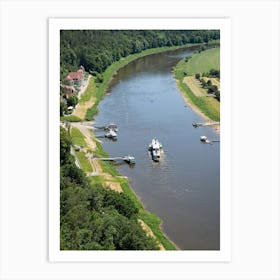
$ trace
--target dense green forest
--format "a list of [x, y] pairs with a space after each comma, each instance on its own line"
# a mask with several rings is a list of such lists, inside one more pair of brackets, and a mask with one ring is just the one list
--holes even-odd
[[62, 30], [60, 34], [60, 75], [62, 80], [69, 71], [76, 71], [80, 65], [84, 66], [86, 71], [90, 73], [101, 73], [111, 64], [130, 54], [138, 53], [144, 50], [152, 48], [168, 46], [177, 46], [184, 45], [188, 43], [207, 43], [212, 40], [220, 39], [220, 34], [219, 30]]
[[73, 156], [70, 154], [71, 142], [69, 134], [62, 126], [60, 129], [60, 226], [60, 250], [159, 250], [156, 240], [148, 237], [137, 221], [138, 209], [134, 203], [126, 194], [113, 191], [97, 183], [95, 184], [90, 183], [82, 170], [76, 167]]

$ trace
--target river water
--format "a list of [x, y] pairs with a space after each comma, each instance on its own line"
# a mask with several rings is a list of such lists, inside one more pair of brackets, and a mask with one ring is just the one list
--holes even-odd
[[[216, 142], [212, 145], [200, 143], [200, 136], [204, 135], [213, 140], [219, 139], [219, 135], [215, 133], [211, 127], [205, 127], [193, 128], [192, 121], [200, 122], [204, 120], [186, 105], [176, 85], [172, 70], [179, 60], [192, 54], [190, 50], [181, 50], [165, 53], [152, 55], [136, 60], [120, 70], [115, 76], [108, 91], [108, 95], [102, 100], [99, 106], [99, 113], [95, 120], [97, 126], [113, 122], [117, 124], [119, 129], [117, 141], [103, 140], [103, 147], [110, 156], [122, 156], [130, 154], [136, 157], [136, 163], [134, 167], [124, 164], [117, 167], [122, 174], [128, 177], [132, 187], [146, 208], [161, 218], [163, 222], [162, 228], [166, 235], [182, 250], [220, 250], [220, 144]], [[153, 162], [148, 151], [148, 145], [155, 136], [163, 145], [163, 151], [162, 158], [159, 163]]]

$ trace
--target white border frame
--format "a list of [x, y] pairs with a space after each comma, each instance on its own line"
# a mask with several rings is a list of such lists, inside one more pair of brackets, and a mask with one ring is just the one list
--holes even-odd
[[[188, 18], [113, 18], [73, 19], [51, 18], [49, 21], [49, 261], [54, 262], [141, 262], [227, 262], [231, 261], [231, 124], [231, 40], [231, 22], [229, 18], [198, 18], [194, 19]], [[221, 149], [220, 172], [220, 211], [221, 215], [220, 226], [220, 251], [59, 251], [59, 206], [59, 120], [59, 109], [57, 96], [59, 88], [59, 54], [60, 30], [66, 29], [175, 29], [220, 29], [221, 33], [221, 70], [222, 74], [221, 85], [221, 91], [224, 92], [221, 104]]]

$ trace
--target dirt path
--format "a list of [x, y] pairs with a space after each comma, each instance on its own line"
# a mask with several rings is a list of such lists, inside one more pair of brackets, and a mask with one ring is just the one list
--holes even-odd
[[114, 177], [109, 174], [104, 172], [98, 160], [95, 160], [92, 153], [96, 150], [96, 144], [94, 140], [93, 141], [94, 136], [92, 132], [93, 130], [92, 126], [92, 122], [86, 122], [82, 123], [76, 122], [72, 122], [71, 125], [76, 128], [84, 135], [87, 146], [89, 150], [88, 150], [86, 155], [93, 169], [92, 173], [86, 174], [89, 176], [97, 176], [95, 175], [101, 176], [105, 178], [105, 184], [111, 189], [118, 192], [122, 192], [123, 191], [121, 187], [120, 183], [115, 180]]
[[[84, 119], [86, 115], [87, 110], [93, 106], [97, 99], [92, 96], [87, 102], [83, 103], [79, 102], [76, 106], [72, 114], [80, 118], [80, 119]], [[78, 97], [79, 101], [82, 95], [86, 90], [89, 84], [89, 80], [90, 82], [91, 75], [89, 75], [88, 78], [85, 83], [82, 87], [78, 93]]]
[[72, 121], [71, 126], [76, 128], [84, 135], [86, 143], [87, 143], [89, 149], [94, 150], [96, 149], [96, 144], [94, 140], [91, 138], [93, 138], [93, 134], [90, 131], [91, 125], [90, 127], [89, 123], [85, 123], [73, 122]]
[[93, 98], [89, 98], [91, 99], [85, 103], [81, 104], [79, 104], [77, 105], [74, 113], [72, 114], [74, 115], [80, 118], [80, 119], [84, 119], [86, 115], [87, 110], [92, 107], [95, 103], [96, 102], [96, 98], [92, 97]]
[[207, 91], [201, 87], [199, 80], [195, 79], [195, 77], [193, 76], [186, 76], [185, 78], [184, 76], [183, 82], [186, 83], [193, 93], [197, 96], [205, 96], [207, 95]]

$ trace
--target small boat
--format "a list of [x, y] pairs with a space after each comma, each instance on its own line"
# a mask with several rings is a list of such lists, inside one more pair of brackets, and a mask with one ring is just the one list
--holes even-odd
[[207, 144], [211, 143], [209, 139], [205, 136], [201, 136], [200, 139], [200, 141], [204, 143], [209, 143]]
[[126, 156], [123, 158], [124, 161], [130, 164], [135, 164], [136, 160], [135, 162], [135, 157], [134, 157], [130, 155]]
[[153, 139], [152, 140], [152, 141], [149, 146], [149, 151], [151, 152], [152, 158], [155, 162], [158, 162], [160, 159], [162, 147], [162, 144], [155, 138]]
[[114, 132], [118, 132], [118, 129], [116, 124], [112, 123], [110, 123], [110, 124], [106, 126], [105, 130], [113, 130]]
[[117, 134], [114, 130], [110, 129], [108, 133], [105, 134], [105, 137], [108, 138], [116, 139], [117, 138]]

